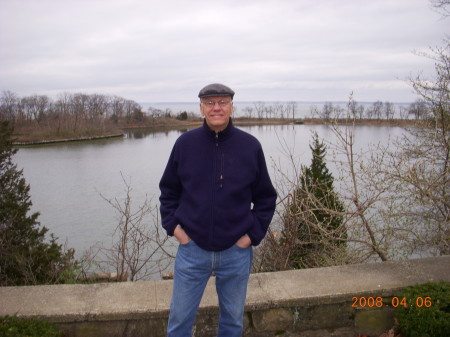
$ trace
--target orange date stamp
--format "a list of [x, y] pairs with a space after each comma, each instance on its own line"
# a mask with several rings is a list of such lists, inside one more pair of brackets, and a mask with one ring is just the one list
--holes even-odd
[[357, 308], [362, 308], [367, 307], [371, 308], [376, 307], [378, 308], [387, 306], [396, 308], [400, 306], [407, 307], [411, 306], [420, 307], [427, 307], [427, 308], [432, 306], [432, 297], [418, 297], [409, 299], [405, 297], [394, 297], [390, 298], [374, 297], [367, 297], [361, 296], [359, 297], [352, 297], [352, 307]]

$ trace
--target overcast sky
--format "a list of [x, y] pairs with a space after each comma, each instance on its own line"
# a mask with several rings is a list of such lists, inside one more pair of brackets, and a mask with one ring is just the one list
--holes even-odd
[[203, 86], [212, 82], [220, 82], [228, 85], [236, 91], [235, 101], [346, 101], [351, 91], [357, 101], [374, 101], [409, 102], [417, 99], [405, 79], [422, 71], [425, 76], [434, 74], [434, 64], [430, 59], [416, 55], [413, 51], [429, 51], [431, 47], [442, 46], [445, 34], [450, 32], [450, 22], [431, 9], [429, 0], [199, 0], [0, 0], [0, 91], [9, 90], [22, 97], [33, 94], [45, 94], [55, 98], [62, 92], [77, 92], [116, 95], [139, 102], [185, 102], [196, 101], [198, 92]]

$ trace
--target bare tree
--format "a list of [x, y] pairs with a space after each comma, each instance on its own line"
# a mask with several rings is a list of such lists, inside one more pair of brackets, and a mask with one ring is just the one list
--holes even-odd
[[384, 111], [386, 119], [389, 120], [393, 118], [395, 113], [395, 107], [393, 103], [389, 102], [384, 102]]
[[328, 120], [335, 115], [335, 108], [333, 104], [334, 103], [328, 102], [324, 104], [322, 110], [322, 118]]
[[443, 16], [446, 17], [450, 16], [450, 0], [430, 0], [431, 6], [436, 11]]
[[67, 126], [62, 124], [67, 124], [67, 118], [71, 113], [71, 103], [73, 95], [67, 92], [63, 92], [65, 93], [60, 94], [56, 102], [55, 102], [53, 114], [52, 119], [55, 120], [57, 125], [56, 130], [58, 134], [60, 133], [63, 128], [67, 128]]
[[160, 275], [169, 267], [174, 256], [170, 254], [165, 246], [167, 243], [168, 237], [160, 231], [159, 213], [157, 208], [146, 198], [142, 205], [136, 208], [133, 207], [132, 200], [132, 191], [131, 184], [122, 176], [123, 181], [125, 185], [125, 196], [123, 200], [119, 200], [118, 198], [108, 199], [102, 196], [115, 210], [118, 217], [118, 224], [113, 235], [113, 242], [110, 248], [102, 247], [100, 250], [106, 255], [106, 260], [101, 265], [104, 267], [112, 267], [116, 271], [118, 279], [124, 279], [129, 278], [130, 281], [135, 281], [148, 279], [155, 275]]
[[322, 118], [328, 120], [333, 116], [334, 108], [333, 104], [330, 102], [328, 102], [324, 104], [322, 111]]
[[284, 118], [285, 108], [284, 104], [279, 102], [276, 102], [273, 107], [274, 113], [274, 117], [277, 118]]
[[431, 115], [418, 127], [410, 129], [408, 134], [397, 142], [397, 146], [400, 150], [390, 156], [392, 169], [389, 179], [402, 182], [398, 186], [401, 208], [398, 216], [408, 220], [416, 225], [420, 224], [420, 229], [412, 233], [416, 247], [420, 247], [425, 251], [443, 255], [450, 253], [450, 193], [449, 189], [450, 181], [450, 48], [448, 39], [444, 48], [433, 49], [433, 54], [429, 56], [435, 60], [436, 75], [434, 79], [424, 79], [419, 76], [410, 80], [411, 84], [417, 93], [431, 109]]
[[73, 130], [76, 130], [78, 127], [80, 122], [86, 120], [87, 116], [88, 116], [89, 106], [88, 104], [89, 100], [89, 95], [80, 93], [73, 95], [72, 100], [71, 109], [71, 115], [72, 115], [74, 119], [73, 126]]
[[275, 110], [273, 105], [269, 105], [265, 107], [265, 111], [266, 119], [268, 119], [272, 118], [275, 111]]
[[28, 121], [35, 121], [38, 126], [40, 126], [40, 122], [44, 120], [46, 117], [50, 108], [51, 102], [50, 98], [44, 95], [34, 95], [22, 98], [20, 102], [20, 106], [25, 116]]
[[[111, 118], [116, 122], [121, 118], [123, 117], [124, 113], [124, 102], [125, 100], [121, 97], [115, 96], [110, 99], [111, 111]], [[151, 108], [149, 106], [149, 113]]]
[[400, 119], [408, 119], [409, 112], [407, 107], [403, 106], [401, 106], [400, 105], [399, 110]]
[[254, 107], [256, 111], [258, 120], [259, 119], [262, 119], [264, 115], [265, 109], [265, 103], [260, 101], [255, 103], [254, 102]]
[[293, 101], [291, 101], [287, 103], [286, 110], [286, 115], [288, 118], [291, 114], [294, 121], [296, 113], [297, 112], [298, 106], [297, 102]]
[[339, 141], [336, 149], [337, 159], [340, 153], [345, 160], [337, 161], [342, 170], [342, 178], [350, 177], [346, 180], [341, 178], [341, 191], [348, 200], [346, 207], [347, 216], [346, 227], [348, 231], [349, 239], [355, 238], [356, 247], [362, 248], [367, 257], [375, 256], [382, 260], [420, 256], [450, 254], [450, 195], [449, 190], [450, 168], [450, 46], [447, 40], [444, 48], [432, 48], [433, 54], [429, 56], [435, 61], [436, 73], [434, 79], [425, 79], [418, 76], [409, 80], [420, 98], [423, 106], [429, 107], [427, 117], [422, 116], [416, 127], [406, 130], [404, 135], [393, 142], [393, 146], [386, 145], [370, 149], [370, 154], [354, 153], [354, 134], [351, 129], [334, 128]]
[[350, 97], [348, 108], [348, 115], [349, 123], [344, 127], [340, 127], [336, 122], [333, 126], [333, 131], [338, 141], [334, 144], [330, 144], [330, 148], [334, 151], [334, 161], [340, 174], [338, 178], [339, 182], [341, 199], [345, 202], [345, 216], [344, 223], [347, 230], [348, 241], [352, 243], [353, 253], [361, 262], [376, 256], [382, 261], [388, 260], [387, 246], [389, 248], [389, 237], [382, 225], [380, 214], [377, 209], [387, 190], [387, 186], [377, 179], [381, 176], [375, 168], [379, 158], [383, 158], [383, 153], [370, 157], [367, 152], [355, 150], [355, 127], [356, 115], [353, 109], [352, 97]]
[[361, 119], [364, 113], [364, 106], [361, 105], [352, 99], [348, 102], [348, 111], [351, 115], [355, 117], [355, 119], [358, 115]]
[[381, 119], [382, 112], [383, 108], [383, 103], [381, 101], [377, 101], [373, 103], [372, 108], [372, 114], [375, 118], [380, 119]]
[[321, 115], [319, 108], [315, 105], [311, 105], [309, 109], [310, 111], [310, 116], [313, 118], [320, 118], [320, 113]]
[[427, 103], [422, 99], [417, 99], [416, 102], [410, 104], [408, 112], [409, 114], [414, 116], [415, 120], [424, 120], [428, 118], [429, 116], [429, 109]]
[[14, 93], [10, 91], [3, 91], [1, 96], [0, 97], [0, 120], [9, 120], [14, 121], [17, 109], [17, 107], [19, 100], [18, 96]]
[[252, 117], [253, 113], [253, 108], [249, 106], [246, 106], [243, 110], [243, 111], [248, 118], [252, 118], [253, 116]]

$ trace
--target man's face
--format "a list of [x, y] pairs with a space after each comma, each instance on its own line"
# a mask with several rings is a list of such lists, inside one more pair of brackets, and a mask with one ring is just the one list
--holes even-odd
[[228, 124], [233, 111], [233, 103], [231, 97], [225, 96], [227, 97], [212, 97], [202, 98], [200, 105], [200, 109], [201, 113], [205, 118], [206, 122], [210, 129], [217, 132], [224, 130]]

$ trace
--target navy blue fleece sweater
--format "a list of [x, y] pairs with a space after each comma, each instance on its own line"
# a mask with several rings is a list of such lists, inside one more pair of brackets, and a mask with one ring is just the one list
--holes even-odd
[[205, 123], [202, 127], [189, 131], [178, 138], [172, 150], [167, 165], [160, 182], [160, 209], [162, 217], [162, 225], [170, 236], [176, 227], [179, 223], [192, 240], [203, 249], [211, 251], [219, 251], [231, 247], [242, 236], [248, 233], [253, 245], [258, 245], [265, 236], [275, 210], [277, 196], [269, 176], [263, 152], [259, 141], [251, 135], [234, 127], [231, 120], [226, 129], [218, 133], [211, 131]]

